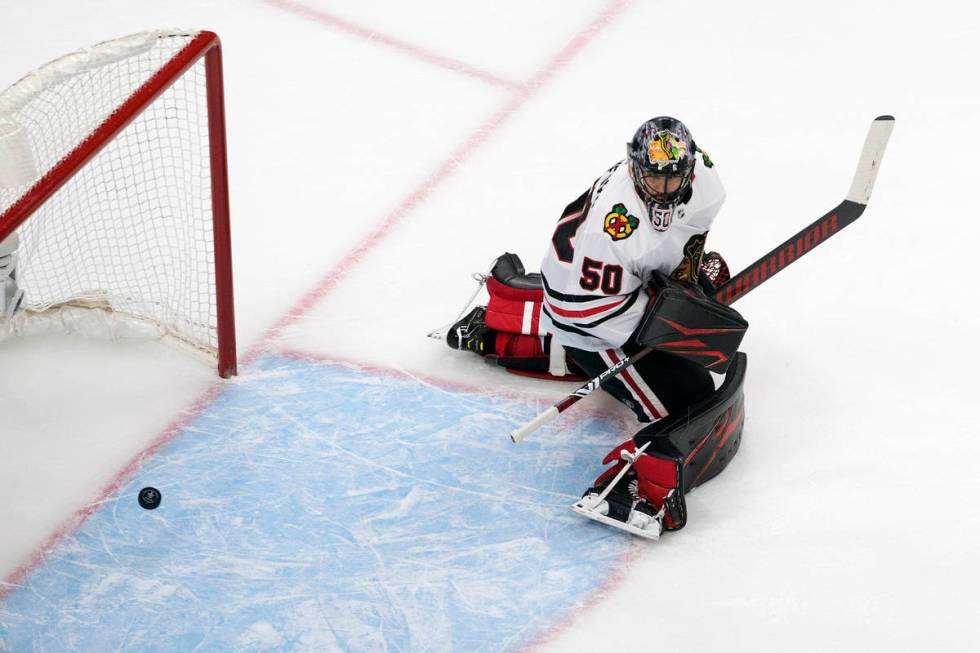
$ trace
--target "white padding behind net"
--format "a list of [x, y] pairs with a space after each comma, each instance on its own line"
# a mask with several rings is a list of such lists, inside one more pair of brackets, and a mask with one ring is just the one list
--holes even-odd
[[[19, 282], [26, 294], [27, 316], [55, 309], [84, 306], [138, 321], [155, 333], [173, 336], [204, 351], [217, 352], [217, 328], [206, 84], [203, 58], [196, 63], [74, 176], [19, 228]], [[159, 69], [194, 38], [194, 33], [152, 32], [113, 41], [62, 58], [27, 76], [0, 95], [0, 161], [0, 216], [42, 176], [46, 174], [110, 116]]]

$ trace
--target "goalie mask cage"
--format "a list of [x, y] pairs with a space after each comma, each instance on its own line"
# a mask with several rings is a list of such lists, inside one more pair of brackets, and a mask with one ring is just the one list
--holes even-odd
[[0, 94], [0, 244], [8, 237], [17, 238], [17, 280], [25, 295], [25, 311], [9, 322], [14, 325], [43, 316], [94, 309], [108, 319], [95, 322], [135, 324], [156, 336], [170, 337], [215, 357], [221, 377], [236, 375], [236, 360], [220, 39], [212, 32], [155, 31], [132, 35], [67, 55], [28, 75]]

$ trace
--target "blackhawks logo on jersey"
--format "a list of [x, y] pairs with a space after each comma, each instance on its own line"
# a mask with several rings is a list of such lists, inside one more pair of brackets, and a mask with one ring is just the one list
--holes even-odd
[[636, 217], [629, 215], [625, 205], [621, 203], [618, 203], [613, 206], [612, 212], [608, 213], [604, 220], [604, 231], [614, 240], [622, 240], [629, 237], [639, 225], [639, 221]]
[[650, 140], [647, 153], [650, 164], [655, 165], [659, 168], [682, 159], [687, 152], [685, 143], [672, 132], [664, 130], [658, 133]]

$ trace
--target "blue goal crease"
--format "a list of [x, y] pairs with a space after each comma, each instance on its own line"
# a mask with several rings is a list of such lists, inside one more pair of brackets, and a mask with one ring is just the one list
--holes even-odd
[[[210, 404], [0, 604], [0, 651], [44, 650], [209, 651], [273, 650], [280, 651], [496, 651], [520, 648], [589, 598], [620, 562], [629, 543], [620, 535], [576, 517], [568, 508], [598, 471], [602, 454], [623, 437], [610, 422], [592, 416], [539, 434], [515, 447], [505, 434], [537, 412], [532, 405], [474, 393], [451, 393], [406, 380], [388, 378], [331, 364], [268, 356], [257, 361]], [[150, 512], [139, 507], [136, 494], [146, 485], [162, 491], [161, 507]]]

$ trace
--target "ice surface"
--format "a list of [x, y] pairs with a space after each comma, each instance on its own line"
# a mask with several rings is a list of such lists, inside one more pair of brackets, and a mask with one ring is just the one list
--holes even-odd
[[[424, 649], [416, 633], [433, 632], [430, 650], [479, 649], [487, 623], [502, 629], [497, 649], [527, 646], [545, 650], [972, 650], [979, 635], [976, 550], [980, 544], [980, 441], [974, 419], [980, 309], [975, 299], [976, 175], [980, 9], [964, 0], [920, 4], [843, 0], [806, 4], [761, 0], [672, 4], [633, 2], [591, 31], [582, 29], [617, 2], [508, 2], [477, 8], [458, 3], [312, 2], [308, 6], [366, 29], [358, 34], [284, 9], [281, 2], [192, 1], [149, 3], [40, 0], [2, 5], [0, 87], [62, 53], [127, 33], [169, 25], [214, 28], [225, 43], [237, 302], [241, 351], [271, 354], [243, 366], [242, 380], [216, 386], [198, 363], [157, 345], [118, 348], [74, 339], [26, 339], [0, 347], [0, 570], [11, 586], [0, 587], [0, 650], [21, 650], [25, 641], [51, 649], [101, 650], [96, 620], [119, 626], [110, 636], [126, 650], [151, 650], [172, 635], [218, 650]], [[530, 447], [546, 446], [553, 463], [505, 440], [518, 411], [532, 415], [569, 389], [503, 374], [423, 337], [456, 313], [491, 256], [512, 250], [534, 269], [560, 210], [613, 161], [640, 120], [664, 113], [682, 116], [718, 165], [730, 197], [708, 241], [737, 269], [837, 203], [845, 194], [868, 122], [884, 112], [898, 118], [869, 209], [858, 223], [737, 305], [749, 320], [746, 427], [742, 449], [727, 471], [689, 496], [689, 526], [597, 568], [618, 573], [602, 585], [598, 574], [571, 579], [568, 551], [533, 586], [548, 607], [530, 615], [512, 613], [487, 578], [510, 584], [529, 568], [511, 564], [512, 521], [481, 522], [464, 509], [453, 524], [478, 528], [470, 555], [431, 544], [449, 519], [433, 509], [437, 487], [472, 505], [467, 489], [499, 496], [538, 491], [546, 506], [533, 522], [569, 538], [600, 537], [601, 529], [555, 507], [597, 472], [597, 455], [628, 432], [619, 413], [597, 421], [584, 401]], [[307, 393], [340, 398], [358, 386], [376, 403], [395, 396], [427, 398], [481, 440], [479, 464], [450, 447], [439, 459], [424, 443], [447, 436], [438, 411], [409, 419], [392, 405], [361, 413], [348, 438], [327, 439], [337, 416], [322, 415], [311, 436], [282, 427], [282, 408]], [[383, 416], [397, 446], [379, 452], [409, 466], [439, 460], [424, 482], [384, 471], [352, 445], [381, 436]], [[390, 46], [394, 39], [520, 85], [562, 61], [545, 83], [516, 92]], [[438, 570], [396, 555], [381, 526], [419, 524], [429, 518], [431, 532], [410, 534], [412, 553]], [[151, 472], [181, 481], [161, 484], [165, 502], [154, 514], [138, 510], [134, 493]], [[379, 559], [416, 582], [425, 571], [435, 579], [414, 589], [378, 582]], [[550, 438], [594, 423], [602, 443], [561, 446]], [[325, 516], [374, 501], [367, 519], [328, 523]], [[341, 474], [332, 494], [298, 469]], [[374, 537], [386, 555], [372, 560], [351, 533]], [[239, 478], [248, 471], [269, 479], [215, 490], [220, 478]], [[340, 380], [329, 393], [294, 371]], [[522, 555], [540, 556], [550, 539], [540, 534]], [[334, 571], [365, 582], [337, 589]], [[143, 454], [178, 431], [179, 437], [158, 455]], [[96, 608], [130, 596], [130, 611]], [[344, 360], [364, 365], [360, 372], [337, 371]], [[307, 593], [281, 590], [293, 578]], [[235, 539], [254, 534], [255, 550]], [[505, 480], [484, 488], [488, 472]], [[235, 597], [223, 614], [218, 596]], [[344, 465], [307, 465], [327, 457]]]
[[[10, 650], [241, 650], [436, 650], [494, 651], [512, 649], [533, 638], [589, 596], [623, 561], [632, 543], [608, 530], [583, 523], [567, 509], [616, 435], [615, 425], [596, 419], [583, 420], [571, 429], [541, 431], [535, 441], [516, 448], [503, 435], [509, 423], [533, 416], [534, 404], [419, 386], [412, 378], [387, 378], [318, 361], [260, 359], [181, 432], [0, 605], [0, 633]], [[141, 510], [136, 499], [140, 487], [157, 486], [164, 498], [153, 512]]]

